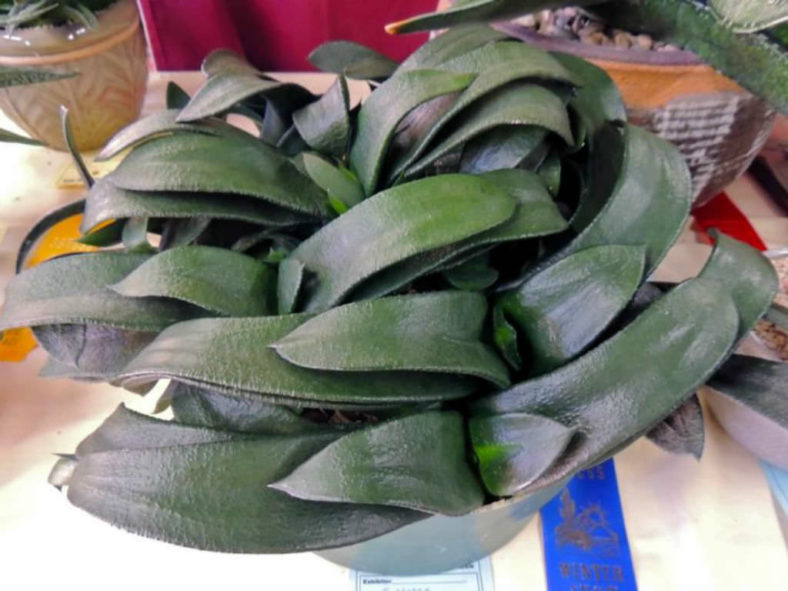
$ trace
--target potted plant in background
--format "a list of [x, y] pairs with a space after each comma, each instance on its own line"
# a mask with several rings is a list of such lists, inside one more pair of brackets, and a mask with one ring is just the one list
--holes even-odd
[[497, 24], [509, 33], [551, 51], [560, 51], [583, 57], [604, 68], [617, 84], [627, 105], [629, 120], [675, 143], [686, 158], [692, 173], [696, 204], [704, 203], [745, 171], [767, 139], [777, 111], [787, 112], [788, 66], [785, 50], [785, 25], [778, 26], [788, 15], [785, 2], [711, 0], [703, 3], [692, 0], [635, 0], [562, 2], [554, 0], [511, 0], [457, 1], [443, 0], [439, 5], [449, 13], [429, 15], [394, 25], [395, 30], [404, 31], [441, 27], [443, 23], [522, 18]]
[[78, 76], [33, 86], [16, 86], [0, 90], [0, 106], [6, 115], [34, 139], [59, 149], [65, 149], [60, 124], [59, 106], [64, 105], [70, 110], [75, 144], [81, 150], [100, 148], [113, 133], [138, 118], [144, 96], [147, 77], [147, 67], [145, 45], [136, 4], [133, 0], [16, 0], [0, 7], [0, 66], [79, 73]]
[[[85, 198], [47, 216], [32, 229], [18, 256], [19, 271], [42, 232], [57, 221], [82, 211], [83, 241], [103, 250], [54, 259], [19, 273], [8, 286], [0, 328], [30, 326], [50, 358], [42, 375], [106, 381], [143, 393], [161, 378], [171, 380], [158, 406], [173, 410], [170, 421], [121, 408], [54, 468], [50, 478], [76, 506], [132, 532], [183, 545], [230, 552], [286, 552], [316, 550], [334, 562], [373, 572], [409, 574], [443, 571], [481, 557], [506, 543], [575, 472], [603, 460], [646, 433], [663, 445], [682, 448], [658, 427], [673, 416], [700, 411], [692, 393], [720, 371], [732, 382], [718, 387], [733, 397], [775, 396], [786, 376], [786, 365], [730, 355], [771, 303], [777, 287], [774, 269], [756, 250], [722, 235], [700, 276], [674, 287], [646, 281], [679, 234], [690, 211], [689, 171], [674, 146], [626, 122], [622, 101], [607, 74], [584, 60], [528, 46], [482, 24], [451, 28], [398, 65], [368, 49], [341, 41], [320, 46], [311, 58], [325, 70], [367, 75], [379, 84], [358, 110], [350, 108], [344, 74], [320, 97], [295, 84], [273, 81], [230, 53], [218, 51], [205, 60], [206, 84], [191, 98], [171, 85], [167, 110], [144, 118], [113, 137], [100, 156], [106, 158], [132, 147], [115, 172], [95, 183], [71, 147], [89, 189]], [[740, 383], [729, 364], [768, 376], [771, 390]], [[241, 113], [259, 125], [259, 138], [226, 124], [224, 114]]]

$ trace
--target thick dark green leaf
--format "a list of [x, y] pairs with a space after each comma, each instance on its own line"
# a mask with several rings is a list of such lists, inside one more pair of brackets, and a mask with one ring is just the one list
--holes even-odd
[[357, 118], [356, 135], [350, 153], [351, 166], [357, 175], [367, 194], [373, 193], [377, 186], [383, 163], [390, 141], [399, 122], [412, 110], [431, 99], [462, 90], [472, 82], [476, 75], [432, 70], [415, 70], [400, 74], [389, 80], [376, 89], [363, 104]]
[[743, 338], [770, 306], [779, 288], [778, 276], [771, 262], [755, 249], [744, 243], [723, 234], [717, 234], [715, 248], [699, 276], [705, 279], [718, 282], [732, 297], [739, 313], [739, 338]]
[[493, 42], [500, 41], [507, 38], [506, 34], [486, 25], [474, 23], [451, 28], [427, 42], [409, 56], [398, 68], [399, 73], [410, 70], [434, 68], [451, 59]]
[[[126, 223], [126, 219], [118, 219], [94, 228], [88, 231], [75, 242], [89, 246], [104, 248], [116, 245], [122, 243], [123, 233]], [[128, 216], [131, 217], [139, 217], [137, 216]]]
[[88, 194], [81, 230], [86, 233], [102, 222], [110, 220], [137, 217], [164, 218], [212, 218], [242, 221], [260, 225], [273, 226], [287, 226], [310, 220], [306, 216], [268, 203], [262, 200], [238, 195], [199, 193], [133, 191], [120, 188], [113, 184], [111, 178], [99, 179]]
[[550, 55], [573, 75], [574, 79], [579, 82], [579, 87], [575, 96], [571, 98], [569, 104], [579, 115], [588, 134], [592, 135], [603, 125], [610, 123], [622, 125], [627, 121], [626, 111], [619, 91], [615, 84], [605, 70], [588, 61], [573, 55], [558, 52], [554, 52]]
[[515, 288], [504, 293], [497, 304], [520, 333], [529, 348], [532, 374], [541, 374], [560, 366], [579, 354], [591, 344], [623, 309], [632, 297], [641, 281], [645, 262], [644, 247], [609, 245], [582, 250], [535, 274]]
[[258, 74], [232, 71], [227, 73], [223, 72], [211, 76], [190, 100], [177, 117], [178, 122], [189, 122], [198, 120], [223, 113], [238, 103], [253, 96], [269, 91], [281, 85], [278, 81], [261, 78]]
[[309, 320], [271, 345], [282, 358], [300, 367], [337, 371], [418, 371], [474, 375], [504, 386], [509, 382], [507, 369], [497, 356], [479, 340], [487, 308], [484, 297], [474, 292], [444, 291], [435, 293], [393, 297], [347, 304], [324, 312]]
[[485, 179], [468, 175], [440, 175], [391, 188], [364, 201], [311, 236], [291, 254], [291, 258], [302, 262], [306, 269], [317, 276], [317, 285], [308, 295], [305, 310], [313, 311], [326, 309], [337, 303], [362, 281], [380, 270], [418, 254], [457, 242], [500, 225], [511, 218], [516, 208], [516, 202], [510, 195]]
[[[350, 295], [357, 299], [377, 297], [387, 294], [428, 273], [453, 267], [473, 258], [483, 251], [500, 242], [513, 241], [556, 233], [566, 229], [567, 224], [550, 196], [536, 175], [522, 170], [496, 170], [476, 178], [487, 181], [512, 196], [517, 202], [515, 213], [508, 221], [482, 233], [471, 236], [463, 240], [410, 257], [374, 275], [362, 283]], [[479, 207], [487, 207], [484, 197]], [[448, 175], [441, 175], [435, 179], [445, 179]]]
[[76, 456], [79, 461], [90, 454], [121, 450], [150, 449], [244, 440], [249, 439], [251, 435], [224, 430], [216, 430], [168, 422], [135, 412], [121, 404], [101, 425], [98, 429], [81, 442], [76, 449]]
[[[491, 121], [486, 128], [504, 124], [518, 124], [523, 119], [536, 125], [546, 116], [541, 103], [529, 106], [536, 111], [528, 116], [528, 109], [516, 110], [518, 98], [502, 99], [501, 94], [509, 95], [501, 88], [517, 80], [543, 80], [567, 84], [575, 83], [575, 77], [548, 53], [536, 47], [526, 45], [518, 41], [508, 41], [485, 45], [441, 64], [437, 69], [460, 73], [472, 73], [478, 75], [452, 105], [444, 112], [436, 123], [393, 164], [389, 177], [394, 178], [413, 165], [451, 121], [453, 133], [458, 133], [455, 128], [470, 124], [470, 120], [476, 121], [476, 127], [483, 126], [482, 120], [488, 116]], [[554, 118], [547, 117], [543, 126], [565, 136], [571, 144], [568, 119], [564, 125], [555, 129]], [[475, 102], [469, 113], [455, 119], [454, 118]], [[527, 103], [535, 99], [526, 93], [521, 99]], [[482, 108], [489, 100], [496, 104], [488, 109]], [[489, 99], [478, 101], [484, 95], [491, 95]], [[555, 102], [555, 98], [542, 99]], [[507, 123], [509, 119], [515, 119], [511, 123]], [[562, 103], [560, 110], [565, 111]]]
[[605, 207], [613, 194], [624, 167], [627, 140], [620, 127], [610, 123], [604, 123], [587, 138], [589, 150], [587, 159], [579, 164], [578, 168], [583, 179], [580, 183], [579, 203], [572, 216], [570, 223], [575, 232], [582, 232], [591, 224]]
[[397, 69], [397, 62], [374, 50], [357, 43], [346, 41], [330, 41], [322, 44], [312, 51], [308, 57], [309, 62], [320, 70], [344, 75], [350, 78], [359, 79], [383, 79], [388, 77]]
[[11, 143], [17, 143], [36, 146], [44, 146], [45, 144], [38, 140], [14, 133], [0, 128], [0, 142]]
[[764, 33], [740, 34], [719, 21], [708, 7], [696, 2], [681, 0], [640, 0], [639, 2], [626, 4], [626, 11], [618, 1], [594, 5], [593, 10], [612, 26], [632, 31], [648, 33], [655, 37], [686, 48], [692, 51], [709, 64], [740, 84], [784, 114], [788, 113], [788, 54], [784, 46]]
[[127, 298], [119, 295], [106, 287], [123, 278], [145, 261], [148, 255], [113, 252], [94, 253], [73, 255], [47, 261], [12, 278], [7, 287], [5, 304], [0, 315], [0, 327], [4, 329], [23, 326], [37, 326], [55, 324], [98, 324], [131, 330], [156, 331], [176, 322], [194, 317], [196, 311], [191, 307], [175, 301], [160, 300], [153, 298]]
[[287, 435], [322, 430], [323, 426], [302, 417], [293, 409], [264, 402], [257, 397], [231, 396], [172, 381], [163, 395], [169, 400], [175, 420], [179, 423], [215, 429], [275, 435]]
[[579, 469], [597, 463], [650, 429], [674, 410], [711, 374], [726, 357], [736, 337], [738, 315], [732, 299], [713, 282], [702, 279], [693, 279], [677, 287], [659, 300], [624, 329], [585, 355], [555, 371], [480, 400], [475, 406], [476, 414], [530, 413], [550, 418], [578, 431], [583, 436], [547, 471], [528, 487], [540, 488], [563, 479]]
[[330, 444], [299, 466], [289, 475], [270, 486], [275, 489], [304, 500], [389, 505], [446, 515], [463, 515], [481, 506], [484, 501], [484, 493], [466, 458], [465, 424], [462, 415], [456, 412], [425, 412], [386, 422], [348, 434]]
[[[560, 0], [456, 0], [450, 8], [439, 12], [427, 13], [386, 25], [386, 31], [390, 33], [407, 33], [419, 31], [440, 29], [468, 23], [497, 21], [509, 19], [522, 15], [563, 6], [567, 2]], [[589, 0], [575, 0], [573, 4], [584, 4]]]
[[487, 491], [496, 496], [511, 496], [532, 482], [547, 470], [566, 448], [573, 434], [573, 429], [545, 417], [523, 413], [508, 413], [510, 414], [476, 417], [471, 417], [469, 421], [469, 430], [474, 452], [478, 460], [481, 477]]
[[169, 109], [151, 114], [138, 120], [124, 128], [112, 137], [104, 147], [96, 158], [98, 161], [110, 159], [125, 149], [147, 140], [163, 135], [186, 132], [213, 135], [225, 135], [236, 136], [249, 135], [241, 130], [218, 119], [211, 119], [194, 123], [177, 123], [176, 119], [180, 111], [176, 109]]
[[101, 437], [99, 451], [81, 453], [68, 483], [68, 498], [73, 504], [117, 526], [139, 534], [186, 546], [226, 552], [289, 552], [352, 544], [397, 528], [422, 518], [425, 514], [398, 508], [300, 501], [267, 486], [286, 475], [333, 440], [337, 435], [327, 433], [293, 436], [263, 436], [252, 440], [246, 435], [181, 426], [136, 415], [127, 418], [124, 425], [102, 426], [94, 437]]
[[210, 226], [212, 219], [205, 217], [192, 217], [194, 218], [168, 220], [164, 223], [161, 233], [159, 244], [159, 250], [162, 251], [181, 246], [186, 246], [197, 242], [206, 232]]
[[188, 103], [191, 97], [183, 88], [173, 81], [168, 81], [166, 89], [166, 97], [165, 104], [167, 109], [179, 110], [184, 108]]
[[48, 82], [70, 78], [78, 75], [78, 72], [60, 71], [56, 71], [39, 68], [31, 68], [0, 66], [0, 88], [33, 84]]
[[786, 394], [786, 385], [788, 385], [788, 364], [744, 355], [733, 355], [712, 377], [708, 382], [708, 386], [765, 417], [782, 428], [788, 430], [788, 398]]
[[88, 169], [75, 144], [70, 121], [68, 108], [63, 105], [59, 105], [62, 133], [67, 150], [71, 156], [73, 162], [81, 180], [84, 185], [89, 188], [94, 184], [93, 178]]
[[690, 454], [700, 461], [703, 450], [705, 438], [704, 433], [704, 421], [702, 408], [698, 396], [694, 394], [669, 416], [647, 433], [647, 438], [667, 452], [678, 454]]
[[272, 312], [273, 291], [275, 287], [275, 274], [267, 265], [243, 254], [224, 249], [207, 246], [182, 246], [167, 250], [148, 259], [119, 282], [111, 286], [112, 290], [126, 297], [153, 297], [170, 298], [190, 303], [215, 313], [230, 316], [262, 316]]
[[599, 213], [582, 232], [557, 253], [540, 264], [542, 268], [559, 259], [593, 246], [609, 244], [632, 245], [642, 245], [646, 247], [646, 262], [645, 277], [652, 272], [681, 232], [688, 215], [691, 202], [691, 183], [687, 165], [677, 149], [666, 141], [637, 127], [627, 126], [624, 164], [612, 195]]
[[496, 305], [493, 309], [493, 340], [496, 347], [509, 365], [513, 368], [517, 370], [521, 369], [523, 362], [519, 351], [518, 336], [515, 328], [507, 320], [500, 306]]
[[[556, 152], [551, 152], [541, 161], [537, 169], [540, 178], [551, 195], [558, 195], [560, 189], [561, 183], [562, 167], [560, 158]], [[521, 165], [530, 165], [528, 160]]]
[[303, 163], [309, 177], [332, 198], [337, 199], [348, 208], [355, 206], [365, 198], [364, 191], [355, 175], [347, 168], [335, 166], [319, 156], [306, 152], [303, 156]]
[[219, 49], [210, 53], [203, 61], [201, 68], [202, 73], [207, 77], [215, 76], [220, 74], [261, 75], [263, 74], [242, 57], [232, 51], [225, 49]]
[[451, 126], [451, 132], [403, 173], [408, 177], [420, 172], [441, 157], [449, 153], [480, 134], [500, 126], [535, 126], [556, 133], [569, 144], [573, 142], [568, 115], [563, 100], [551, 91], [539, 85], [522, 82], [508, 85], [489, 94], [484, 100], [474, 103], [455, 118]]
[[784, 330], [788, 330], [788, 308], [777, 303], [773, 303], [764, 316], [765, 320], [771, 322]]
[[126, 220], [121, 234], [121, 238], [125, 251], [131, 253], [153, 253], [154, 251], [147, 238], [149, 221], [148, 217], [136, 217]]
[[157, 332], [126, 330], [109, 326], [72, 324], [34, 326], [33, 331], [37, 340], [44, 350], [60, 363], [72, 368], [73, 374], [68, 376], [90, 379], [112, 380], [137, 354], [155, 338]]
[[318, 100], [293, 113], [293, 123], [302, 137], [311, 148], [325, 154], [333, 155], [338, 157], [343, 156], [347, 148], [350, 135], [349, 100], [349, 93], [346, 80], [341, 74], [330, 89]]
[[499, 275], [497, 270], [488, 265], [487, 257], [483, 256], [479, 256], [469, 260], [457, 266], [442, 272], [445, 278], [454, 288], [471, 291], [480, 291], [492, 286], [497, 280]]
[[[507, 125], [495, 127], [479, 134], [467, 142], [463, 149], [460, 171], [472, 174], [478, 174], [494, 170], [516, 168], [535, 157], [543, 156], [546, 145], [545, 138], [548, 132], [545, 128], [532, 125], [514, 126]], [[526, 164], [524, 168], [531, 169]]]
[[278, 314], [286, 314], [290, 313], [297, 308], [298, 299], [300, 295], [304, 277], [305, 265], [297, 259], [291, 257], [287, 257], [280, 263], [279, 268], [277, 288], [277, 292]]
[[148, 142], [134, 149], [108, 178], [117, 186], [125, 189], [141, 191], [167, 191], [241, 194], [262, 199], [285, 208], [313, 215], [326, 215], [327, 201], [325, 194], [309, 179], [303, 175], [282, 155], [254, 138], [218, 137], [201, 134], [190, 134], [162, 137]]
[[183, 382], [236, 395], [261, 395], [267, 400], [291, 406], [360, 407], [458, 398], [469, 394], [476, 385], [466, 377], [420, 372], [347, 372], [325, 371], [302, 368], [285, 361], [270, 346], [308, 319], [309, 315], [286, 315], [273, 317], [204, 319], [179, 323], [162, 332], [157, 339], [132, 361], [120, 377], [126, 383], [133, 385], [167, 377]]

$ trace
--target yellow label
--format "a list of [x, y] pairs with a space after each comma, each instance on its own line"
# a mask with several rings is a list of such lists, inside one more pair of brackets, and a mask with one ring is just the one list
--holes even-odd
[[[38, 245], [26, 262], [25, 267], [29, 268], [56, 256], [78, 252], [89, 252], [97, 250], [97, 248], [75, 242], [82, 235], [79, 229], [83, 216], [79, 214], [65, 219], [52, 226], [40, 239]], [[27, 327], [0, 332], [0, 361], [18, 362], [23, 361], [32, 350], [36, 348], [37, 344], [31, 330]]]
[[36, 348], [37, 344], [32, 332], [29, 328], [17, 328], [0, 332], [0, 361], [13, 362], [20, 362], [26, 359], [29, 353]]

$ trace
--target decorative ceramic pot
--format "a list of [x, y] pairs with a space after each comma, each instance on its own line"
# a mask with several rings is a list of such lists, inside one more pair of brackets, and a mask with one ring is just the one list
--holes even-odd
[[629, 122], [647, 129], [674, 143], [685, 157], [692, 173], [695, 205], [699, 205], [711, 198], [747, 169], [769, 136], [776, 114], [766, 103], [701, 61], [693, 53], [685, 51], [642, 51], [584, 44], [573, 40], [544, 36], [518, 25], [507, 23], [499, 26], [502, 30], [527, 42], [550, 51], [560, 51], [582, 57], [605, 69], [617, 85], [627, 106]]
[[399, 529], [374, 539], [341, 548], [319, 551], [318, 555], [334, 563], [367, 573], [404, 576], [440, 573], [463, 566], [488, 555], [505, 545], [524, 529], [538, 510], [562, 489], [566, 482], [562, 481], [551, 487], [524, 497], [506, 500], [485, 506], [470, 514], [458, 517], [434, 516]]
[[65, 149], [62, 137], [59, 109], [60, 104], [68, 107], [76, 144], [80, 150], [91, 150], [102, 146], [116, 131], [134, 121], [140, 114], [148, 74], [144, 37], [136, 4], [133, 0], [120, 0], [98, 14], [99, 26], [93, 31], [76, 24], [59, 26], [22, 28], [0, 36], [0, 66], [39, 67], [53, 70], [78, 72], [77, 76], [59, 81], [0, 89], [0, 106], [7, 116], [33, 137], [55, 148]]

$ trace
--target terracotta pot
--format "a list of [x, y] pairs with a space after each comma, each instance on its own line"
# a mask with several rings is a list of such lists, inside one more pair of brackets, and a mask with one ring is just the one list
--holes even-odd
[[583, 44], [576, 41], [544, 36], [518, 25], [507, 23], [498, 26], [511, 35], [550, 51], [561, 51], [585, 58], [606, 70], [619, 88], [626, 105], [630, 122], [648, 129], [675, 144], [684, 156], [692, 173], [695, 205], [699, 205], [711, 198], [746, 170], [769, 136], [776, 114], [766, 103], [698, 59], [693, 53], [685, 51], [642, 51]]
[[527, 496], [500, 501], [461, 517], [434, 516], [365, 542], [334, 549], [320, 551], [316, 554], [337, 564], [367, 573], [401, 576], [435, 574], [461, 567], [486, 556], [502, 547], [524, 529], [538, 510], [563, 488], [567, 481], [562, 481], [548, 488]]
[[134, 121], [139, 115], [144, 97], [148, 73], [144, 38], [134, 0], [120, 0], [98, 14], [99, 26], [93, 31], [78, 25], [23, 28], [0, 36], [0, 66], [38, 67], [60, 71], [77, 71], [79, 76], [59, 81], [0, 89], [0, 106], [7, 116], [33, 137], [61, 150], [65, 148], [62, 136], [59, 111], [60, 104], [68, 107], [77, 147], [82, 151], [100, 148], [116, 131]]

